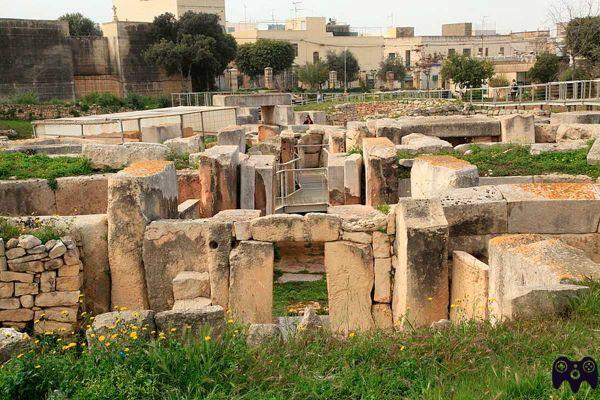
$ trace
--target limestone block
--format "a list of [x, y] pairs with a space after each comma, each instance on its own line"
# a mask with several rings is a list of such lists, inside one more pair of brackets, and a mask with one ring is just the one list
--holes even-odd
[[[36, 283], [22, 283], [18, 282], [16, 283], [15, 284], [15, 297], [19, 297], [25, 295], [31, 295], [38, 294], [39, 290], [38, 284]], [[79, 289], [74, 289], [77, 290]]]
[[76, 305], [79, 299], [80, 291], [71, 291], [61, 292], [55, 291], [57, 292], [42, 293], [38, 294], [35, 299], [35, 305], [38, 307], [48, 307], [69, 306]]
[[142, 258], [142, 245], [146, 226], [154, 220], [168, 218], [177, 218], [177, 178], [174, 163], [161, 161], [134, 164], [109, 179], [108, 222], [108, 251], [111, 274], [111, 297], [113, 306], [124, 306], [130, 309], [148, 309], [148, 297], [144, 275], [144, 266]]
[[526, 144], [535, 143], [535, 131], [534, 116], [532, 115], [511, 114], [511, 115], [504, 116], [499, 118], [501, 130], [501, 140], [503, 143]]
[[345, 241], [364, 244], [371, 244], [373, 240], [373, 237], [371, 233], [363, 232], [354, 232], [342, 231], [341, 239]]
[[202, 135], [193, 135], [189, 137], [187, 137], [170, 139], [165, 141], [164, 145], [168, 147], [172, 153], [179, 154], [179, 155], [192, 154], [204, 151], [204, 143]]
[[408, 323], [413, 327], [428, 326], [434, 322], [448, 318], [449, 280], [447, 261], [448, 224], [444, 215], [441, 201], [433, 199], [423, 200], [407, 199], [400, 202], [396, 208], [396, 248], [395, 253], [398, 258], [398, 266], [395, 273], [392, 308], [394, 321], [394, 325], [403, 328]]
[[54, 192], [50, 187], [45, 179], [29, 179], [31, 180], [8, 181], [0, 181], [0, 215], [13, 216], [37, 214], [35, 215], [55, 215], [57, 212]]
[[161, 144], [153, 143], [143, 143], [129, 142], [122, 144], [115, 144], [87, 143], [83, 144], [82, 151], [82, 155], [90, 160], [92, 167], [96, 169], [102, 169], [106, 168], [118, 170], [123, 168], [133, 163], [144, 161], [167, 160], [169, 155], [169, 148]]
[[77, 276], [67, 277], [63, 277], [65, 276], [56, 278], [56, 290], [61, 291], [73, 291], [80, 290], [82, 286], [82, 276]]
[[260, 125], [258, 129], [258, 138], [259, 142], [264, 142], [272, 138], [277, 137], [280, 133], [280, 129], [278, 126], [266, 125]]
[[[161, 312], [155, 315], [155, 320], [158, 332], [170, 332], [174, 329], [179, 335], [184, 336], [190, 332], [194, 335], [198, 335], [207, 330], [211, 338], [218, 339], [221, 337], [225, 329], [225, 315], [223, 307], [212, 305], [199, 310], [177, 311], [174, 310]], [[204, 338], [199, 339], [204, 340]]]
[[243, 241], [230, 252], [230, 284], [229, 307], [234, 319], [240, 322], [248, 324], [257, 323], [272, 323], [273, 295], [273, 278], [274, 248], [272, 243], [248, 241]]
[[392, 298], [391, 285], [391, 273], [392, 267], [391, 258], [375, 258], [374, 262], [375, 280], [374, 301], [380, 303], [391, 303]]
[[[45, 320], [41, 320], [36, 324], [34, 324], [34, 334], [38, 335], [42, 335], [48, 333], [60, 336], [73, 336], [75, 329], [75, 324], [71, 323], [60, 322], [54, 321]], [[29, 309], [25, 311], [30, 311]], [[33, 311], [30, 312], [33, 313]]]
[[246, 153], [246, 141], [245, 130], [240, 126], [230, 126], [220, 130], [217, 134], [217, 142], [219, 146], [237, 146], [239, 150], [239, 153], [243, 154]]
[[372, 309], [372, 314], [374, 322], [376, 329], [381, 330], [390, 330], [394, 328], [393, 322], [391, 305], [387, 304], [373, 304]]
[[185, 271], [178, 274], [173, 281], [173, 288], [174, 300], [187, 300], [201, 297], [210, 298], [210, 281], [208, 272], [202, 272]]
[[338, 240], [340, 233], [341, 225], [341, 221], [337, 216], [318, 213], [308, 213], [305, 218], [306, 240], [309, 242], [329, 242]]
[[199, 170], [201, 193], [200, 197], [201, 203], [201, 215], [207, 217], [213, 216], [220, 211], [228, 209], [237, 209], [238, 183], [239, 148], [236, 146], [215, 146], [202, 153], [199, 162]]
[[180, 138], [183, 136], [180, 124], [165, 124], [158, 126], [150, 126], [142, 127], [142, 142], [149, 143], [162, 143], [169, 139]]
[[388, 258], [391, 256], [390, 249], [390, 237], [385, 233], [376, 230], [373, 234], [373, 253], [375, 258]]
[[574, 299], [590, 288], [583, 286], [559, 284], [560, 285], [549, 285], [531, 286], [520, 288], [517, 292], [506, 301], [510, 302], [510, 308], [512, 310], [512, 319], [520, 320], [546, 318], [563, 318], [568, 315], [572, 311]]
[[600, 124], [600, 112], [596, 111], [577, 111], [573, 112], [553, 113], [551, 117], [551, 124]]
[[21, 306], [20, 305], [19, 299], [15, 298], [8, 298], [4, 299], [0, 299], [0, 309], [3, 310], [10, 310], [17, 309]]
[[86, 331], [87, 340], [89, 345], [95, 344], [99, 336], [109, 336], [119, 329], [126, 329], [130, 332], [132, 326], [137, 327], [136, 332], [140, 338], [150, 338], [151, 332], [156, 332], [156, 327], [154, 318], [156, 314], [151, 310], [139, 310], [135, 311], [118, 311], [100, 314], [96, 316], [92, 324], [91, 328]]
[[345, 204], [348, 205], [361, 204], [362, 193], [363, 189], [362, 183], [363, 167], [363, 159], [361, 154], [355, 153], [357, 154], [352, 154], [345, 157], [344, 168], [344, 188]]
[[247, 344], [252, 347], [257, 346], [264, 344], [273, 344], [278, 343], [283, 341], [283, 337], [280, 326], [276, 324], [253, 324], [249, 327], [248, 334], [246, 340]]
[[0, 281], [5, 282], [18, 282], [29, 283], [33, 282], [34, 275], [25, 273], [14, 272], [8, 271], [0, 271]]
[[30, 342], [30, 337], [25, 333], [21, 333], [11, 328], [0, 328], [0, 364], [3, 364], [8, 361], [14, 356], [26, 350]]
[[228, 223], [232, 223], [234, 232], [233, 234], [236, 238], [239, 241], [252, 239], [251, 227], [250, 222], [255, 219], [259, 218], [261, 215], [261, 210], [226, 210], [218, 213], [213, 219]]
[[587, 163], [590, 165], [600, 165], [600, 140], [598, 139], [597, 138], [592, 146], [587, 156]]
[[471, 255], [457, 250], [453, 255], [452, 273], [450, 299], [451, 304], [450, 309], [450, 320], [453, 322], [459, 322], [471, 320], [488, 321], [489, 275], [489, 266]]
[[328, 139], [329, 149], [329, 153], [332, 154], [342, 153], [346, 153], [346, 135], [345, 131], [336, 129], [327, 129], [326, 134]]
[[425, 153], [434, 153], [444, 151], [449, 151], [453, 150], [452, 144], [438, 138], [417, 133], [413, 133], [402, 137], [400, 142], [403, 144], [395, 146], [397, 151], [401, 151], [408, 152], [412, 154]]
[[57, 179], [57, 186], [55, 193], [57, 212], [60, 215], [80, 215], [105, 214], [107, 209], [107, 198], [108, 174], [95, 175], [78, 177], [66, 177]]
[[323, 166], [324, 162], [322, 151], [322, 147], [324, 139], [324, 131], [316, 131], [312, 129], [305, 133], [301, 133], [298, 142], [298, 155], [301, 160], [300, 163], [300, 168], [318, 168]]
[[478, 235], [456, 236], [451, 235], [449, 239], [448, 249], [449, 255], [455, 251], [462, 251], [470, 254], [476, 257], [480, 257], [487, 258], [488, 254], [488, 246], [489, 240], [499, 235]]
[[348, 205], [344, 206], [328, 207], [328, 213], [337, 216], [341, 219], [342, 227], [342, 231], [355, 232], [371, 232], [387, 228], [387, 216], [381, 212], [369, 206], [359, 205]]
[[[533, 183], [594, 183], [594, 179], [586, 175], [575, 175], [555, 173], [550, 173], [552, 174], [536, 175], [533, 176]], [[511, 182], [505, 182], [508, 183], [513, 183]]]
[[371, 246], [343, 241], [325, 243], [325, 267], [326, 271], [331, 331], [346, 334], [357, 331], [369, 331], [375, 327], [371, 310], [372, 303], [371, 298], [375, 278]]
[[31, 309], [34, 305], [34, 299], [33, 295], [24, 295], [19, 298], [21, 305], [21, 307], [27, 309]]
[[448, 222], [451, 236], [484, 235], [500, 233], [506, 233], [508, 230], [507, 213], [507, 203], [504, 199], [501, 192], [494, 186], [481, 186], [477, 187], [457, 189], [448, 192], [441, 200], [445, 216]]
[[175, 300], [173, 307], [173, 311], [183, 311], [200, 310], [206, 307], [211, 305], [211, 299], [208, 297], [197, 297], [195, 298], [189, 299]]
[[6, 251], [6, 257], [9, 261], [13, 260], [17, 260], [25, 256], [27, 252], [26, 251], [26, 250], [20, 247], [16, 247]]
[[385, 118], [383, 119], [379, 119], [374, 121], [370, 124], [371, 130], [375, 132], [375, 137], [387, 138], [394, 144], [400, 144], [403, 136], [405, 136], [413, 132], [408, 132], [404, 127], [403, 123], [393, 119]]
[[145, 278], [150, 308], [159, 312], [172, 309], [174, 303], [173, 280], [182, 272], [187, 271], [201, 273], [209, 273], [210, 290], [208, 293], [215, 304], [227, 306], [227, 297], [229, 282], [229, 263], [228, 258], [231, 247], [232, 227], [231, 223], [202, 219], [204, 220], [162, 220], [151, 223], [146, 229], [143, 240], [143, 254]]
[[465, 161], [449, 156], [419, 156], [414, 162], [411, 172], [411, 193], [413, 198], [428, 198], [441, 196], [453, 189], [479, 186], [479, 175], [477, 167]]
[[365, 173], [366, 205], [376, 206], [383, 204], [395, 204], [398, 200], [398, 189], [399, 169], [396, 151], [394, 145], [389, 139], [383, 138], [369, 138], [363, 140], [363, 153], [365, 168]]
[[532, 144], [529, 151], [531, 155], [538, 155], [543, 153], [554, 152], [564, 152], [580, 150], [588, 147], [586, 140], [576, 140], [574, 141], [555, 143], [546, 143]]
[[[34, 316], [33, 310], [20, 308], [21, 309], [9, 309], [0, 311], [0, 322], [4, 322], [8, 321], [13, 322], [25, 322], [32, 321]], [[18, 303], [19, 303], [19, 299], [15, 299]]]
[[59, 277], [76, 276], [78, 275], [81, 269], [81, 265], [70, 265], [68, 266], [64, 266], [58, 269], [58, 275]]
[[12, 297], [14, 292], [14, 283], [10, 282], [1, 282], [0, 285], [0, 297], [1, 299], [8, 298]]
[[294, 115], [293, 106], [287, 105], [276, 105], [274, 109], [274, 114], [275, 124], [283, 126], [292, 125], [295, 123], [294, 119]]
[[299, 215], [293, 215], [277, 214], [256, 219], [251, 222], [251, 230], [253, 239], [266, 242], [277, 242], [286, 241], [301, 242], [305, 241], [305, 219]]
[[349, 151], [355, 149], [357, 150], [362, 149], [362, 142], [364, 138], [374, 137], [376, 136], [372, 133], [364, 122], [353, 121], [347, 123], [346, 142], [346, 151]]
[[270, 215], [274, 213], [276, 188], [275, 184], [276, 160], [275, 156], [269, 155], [254, 155], [241, 162], [240, 172], [241, 176], [240, 183], [240, 205], [242, 209], [254, 209], [259, 210], [265, 215]]
[[42, 310], [35, 311], [35, 320], [48, 320], [60, 322], [70, 322], [72, 323], [77, 322], [78, 311], [78, 307], [77, 306], [73, 307], [60, 307], [46, 308]]
[[191, 219], [191, 220], [200, 218], [199, 212], [199, 208], [200, 200], [196, 199], [189, 199], [178, 205], [178, 213], [179, 219]]
[[586, 233], [597, 232], [600, 219], [600, 195], [592, 183], [535, 183], [533, 184], [505, 185], [498, 186], [508, 205], [508, 233]]
[[561, 142], [573, 140], [581, 140], [600, 139], [600, 125], [578, 124], [561, 124], [557, 131], [556, 142]]
[[555, 143], [557, 138], [557, 134], [559, 126], [558, 124], [535, 124], [535, 143]]
[[321, 111], [302, 111], [300, 112], [295, 112], [294, 115], [295, 125], [303, 125], [306, 120], [306, 116], [310, 116], [315, 126], [316, 125], [327, 125], [326, 117], [326, 113]]
[[330, 154], [328, 155], [327, 166], [327, 181], [329, 200], [329, 204], [333, 206], [341, 205], [345, 205], [345, 172], [346, 154]]
[[[177, 170], [178, 184], [178, 200], [180, 204], [188, 200], [193, 199], [200, 199], [202, 191], [201, 191], [199, 175], [197, 168], [195, 169], [181, 170]], [[198, 204], [199, 212], [200, 214], [200, 208]], [[205, 216], [200, 215], [201, 217]]]

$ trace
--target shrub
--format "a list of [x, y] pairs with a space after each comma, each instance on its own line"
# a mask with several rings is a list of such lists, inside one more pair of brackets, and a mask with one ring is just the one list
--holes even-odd
[[39, 98], [37, 94], [32, 92], [28, 92], [26, 93], [20, 94], [15, 96], [11, 98], [11, 102], [15, 104], [26, 105], [32, 105], [37, 104], [40, 102]]

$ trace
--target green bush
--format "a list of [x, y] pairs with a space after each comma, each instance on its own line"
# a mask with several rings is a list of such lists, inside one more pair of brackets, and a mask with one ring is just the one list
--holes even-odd
[[5, 242], [10, 239], [19, 237], [21, 235], [32, 235], [40, 239], [44, 244], [50, 240], [55, 240], [66, 235], [66, 231], [50, 225], [42, 223], [34, 217], [28, 218], [22, 224], [18, 224], [11, 223], [8, 219], [0, 217], [0, 237]]
[[40, 101], [38, 95], [32, 92], [28, 92], [26, 93], [20, 94], [12, 97], [10, 100], [11, 103], [23, 105], [31, 105], [38, 104]]
[[0, 153], [0, 180], [12, 179], [29, 179], [36, 178], [49, 180], [51, 185], [53, 180], [60, 177], [71, 176], [88, 175], [94, 172], [88, 159], [81, 157], [50, 157], [46, 155], [28, 155], [21, 153]]

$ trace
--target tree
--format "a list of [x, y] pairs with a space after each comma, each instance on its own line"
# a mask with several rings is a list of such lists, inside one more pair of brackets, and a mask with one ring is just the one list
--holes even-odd
[[491, 78], [494, 74], [494, 66], [489, 60], [480, 60], [463, 55], [459, 56], [455, 54], [450, 56], [443, 62], [441, 72], [442, 80], [451, 80], [460, 88], [478, 88], [482, 86], [484, 82]]
[[237, 47], [235, 40], [231, 35], [224, 33], [223, 29], [219, 22], [219, 16], [212, 14], [196, 13], [188, 11], [178, 21], [173, 15], [168, 13], [160, 15], [154, 19], [151, 30], [153, 42], [144, 52], [144, 56], [147, 61], [164, 68], [168, 72], [181, 74], [183, 81], [191, 79], [194, 90], [205, 90], [213, 88], [215, 78], [221, 75], [230, 62], [235, 58]]
[[443, 58], [442, 54], [436, 53], [428, 54], [422, 57], [416, 62], [414, 70], [425, 75], [426, 81], [426, 89], [429, 90], [429, 84], [431, 75], [431, 71], [434, 66], [438, 65]]
[[260, 39], [253, 43], [249, 43], [239, 46], [235, 62], [239, 70], [253, 79], [263, 74], [266, 67], [269, 67], [273, 69], [274, 74], [278, 74], [291, 67], [295, 58], [295, 50], [293, 46], [290, 42], [279, 40]]
[[338, 54], [333, 51], [329, 51], [326, 56], [326, 64], [329, 71], [336, 71], [337, 73], [338, 80], [342, 82], [352, 82], [357, 80], [360, 71], [360, 67], [358, 61], [353, 54], [353, 53], [348, 50], [344, 50]]
[[378, 78], [383, 81], [387, 81], [387, 72], [394, 72], [394, 79], [397, 81], [403, 82], [406, 76], [406, 67], [404, 66], [404, 62], [402, 58], [388, 58], [380, 64], [380, 68], [377, 74]]
[[102, 36], [102, 32], [98, 24], [94, 22], [80, 13], [68, 13], [63, 15], [58, 18], [59, 21], [67, 21], [69, 26], [69, 32], [70, 36]]
[[571, 19], [566, 27], [566, 39], [565, 44], [570, 53], [575, 57], [580, 57], [585, 59], [594, 64], [600, 61], [600, 16], [590, 16]]
[[561, 59], [558, 55], [546, 52], [539, 54], [533, 67], [529, 71], [529, 77], [533, 82], [540, 83], [554, 82], [558, 77], [560, 69]]
[[329, 73], [327, 66], [323, 63], [319, 62], [314, 64], [308, 63], [302, 67], [298, 68], [298, 78], [301, 82], [309, 85], [311, 89], [319, 89], [323, 83], [327, 81]]

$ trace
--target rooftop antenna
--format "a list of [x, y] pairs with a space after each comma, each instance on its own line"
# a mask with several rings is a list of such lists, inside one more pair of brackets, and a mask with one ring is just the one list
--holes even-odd
[[244, 8], [244, 23], [247, 23], [247, 6], [245, 2], [243, 6]]
[[392, 12], [389, 16], [391, 23], [391, 25], [389, 26], [394, 27], [394, 13]]
[[294, 14], [294, 19], [297, 19], [298, 17], [298, 11], [303, 11], [301, 10], [303, 9], [298, 6], [302, 5], [302, 1], [298, 0], [299, 1], [292, 1], [293, 8]]

